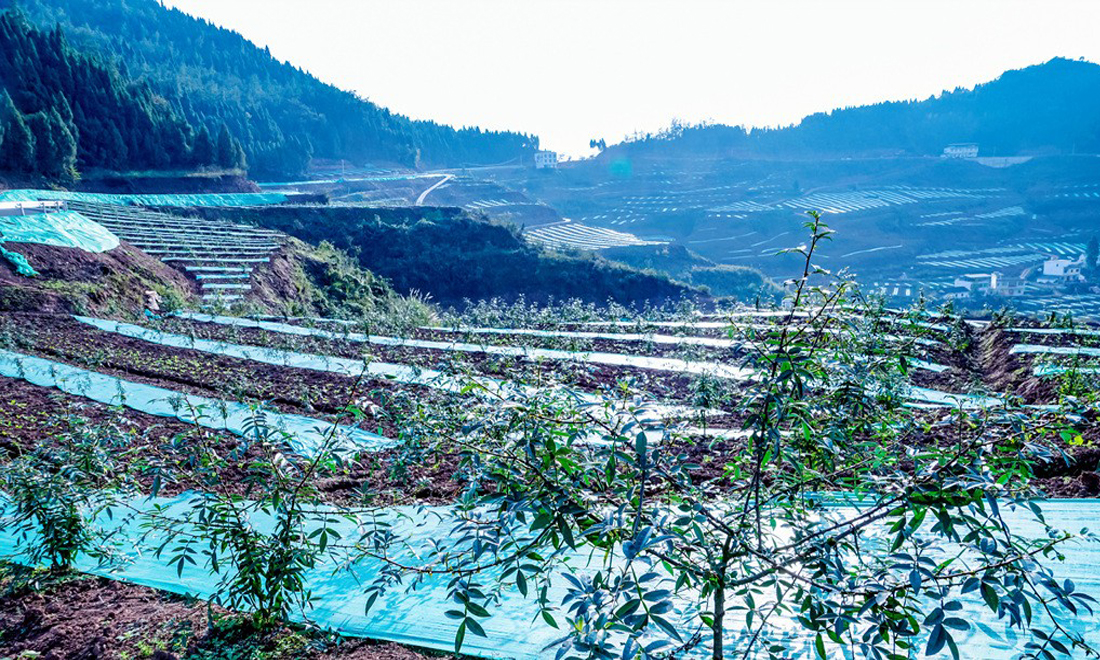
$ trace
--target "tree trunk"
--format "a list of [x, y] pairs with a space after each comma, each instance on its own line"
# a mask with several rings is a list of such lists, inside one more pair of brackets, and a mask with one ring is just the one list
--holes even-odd
[[712, 656], [713, 660], [722, 660], [724, 655], [723, 644], [723, 627], [725, 612], [725, 598], [724, 575], [720, 579], [714, 594], [714, 613], [712, 625]]

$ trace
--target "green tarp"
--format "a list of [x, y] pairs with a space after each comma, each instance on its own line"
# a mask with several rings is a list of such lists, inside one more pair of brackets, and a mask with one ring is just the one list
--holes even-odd
[[0, 255], [15, 267], [17, 274], [27, 277], [34, 277], [39, 275], [29, 263], [23, 255], [13, 251], [8, 250], [0, 243]]
[[58, 211], [58, 212], [24, 215], [0, 216], [0, 240], [13, 242], [42, 244], [59, 247], [76, 248], [95, 253], [106, 252], [119, 246], [119, 238], [104, 226], [74, 211]]

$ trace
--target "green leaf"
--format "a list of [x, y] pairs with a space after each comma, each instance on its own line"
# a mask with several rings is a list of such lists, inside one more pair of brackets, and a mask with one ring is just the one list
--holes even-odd
[[481, 637], [486, 638], [487, 636], [483, 628], [476, 620], [471, 618], [466, 620], [465, 624], [468, 628], [470, 632]]
[[464, 620], [459, 626], [456, 633], [454, 645], [455, 651], [456, 654], [460, 653], [465, 636], [466, 630], [466, 621]]
[[989, 583], [982, 582], [980, 587], [981, 595], [990, 609], [995, 612], [998, 610], [999, 599], [995, 590]]

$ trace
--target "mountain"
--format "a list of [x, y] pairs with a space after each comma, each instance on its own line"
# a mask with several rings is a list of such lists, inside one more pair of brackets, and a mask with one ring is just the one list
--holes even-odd
[[1100, 65], [1085, 61], [1057, 58], [1043, 64], [1006, 72], [996, 79], [969, 89], [958, 89], [920, 100], [889, 102], [840, 109], [808, 116], [796, 125], [775, 129], [752, 129], [725, 125], [675, 126], [664, 132], [610, 148], [609, 154], [653, 154], [668, 153], [751, 157], [801, 158], [874, 155], [915, 156], [939, 155], [947, 144], [971, 142], [979, 144], [981, 156], [1006, 156], [1063, 153], [1100, 153], [1100, 114], [1095, 111], [1100, 102]]
[[429, 121], [415, 121], [319, 80], [289, 63], [281, 62], [240, 35], [151, 0], [0, 0], [0, 10], [17, 7], [35, 24], [46, 30], [60, 25], [75, 46], [110, 59], [124, 75], [146, 81], [191, 125], [216, 137], [223, 122], [242, 145], [251, 170], [263, 174], [298, 174], [312, 158], [345, 159], [357, 164], [384, 163], [439, 166], [504, 162], [532, 153], [538, 146], [537, 137], [511, 132], [484, 131], [477, 127], [456, 129]]
[[31, 27], [17, 11], [0, 14], [0, 169], [55, 179], [73, 179], [78, 168], [136, 169], [190, 166], [192, 127], [146, 85], [133, 82], [94, 57], [85, 56], [71, 48], [60, 28], [44, 33]]

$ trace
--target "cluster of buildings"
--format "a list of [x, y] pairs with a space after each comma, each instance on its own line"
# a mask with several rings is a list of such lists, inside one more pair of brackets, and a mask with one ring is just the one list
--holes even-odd
[[971, 159], [978, 157], [979, 147], [977, 143], [959, 143], [946, 146], [943, 151], [942, 158]]
[[956, 277], [952, 286], [943, 292], [943, 297], [950, 300], [960, 300], [993, 296], [1008, 297], [1017, 297], [1025, 295], [1029, 290], [1054, 290], [1060, 287], [1085, 281], [1086, 257], [1083, 253], [1073, 258], [1058, 256], [1049, 257], [1038, 267], [1026, 269], [1018, 276], [1007, 276], [999, 272], [967, 274]]

